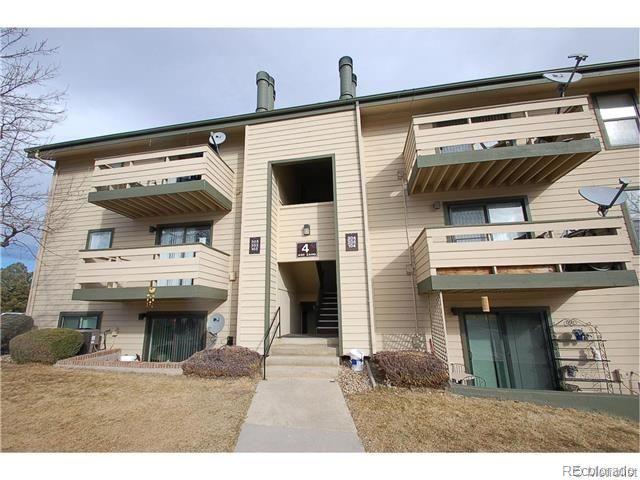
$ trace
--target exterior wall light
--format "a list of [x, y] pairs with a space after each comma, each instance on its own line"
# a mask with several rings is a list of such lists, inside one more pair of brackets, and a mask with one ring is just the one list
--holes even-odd
[[486, 313], [490, 312], [490, 307], [489, 300], [488, 296], [481, 296], [481, 300], [482, 310], [485, 314]]
[[304, 224], [302, 230], [303, 236], [309, 236], [311, 232], [310, 229], [310, 225], [308, 224]]

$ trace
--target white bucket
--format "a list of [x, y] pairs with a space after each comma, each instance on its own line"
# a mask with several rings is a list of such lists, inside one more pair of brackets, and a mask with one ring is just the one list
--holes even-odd
[[121, 355], [119, 359], [120, 361], [127, 362], [135, 361], [136, 360], [136, 356], [134, 355]]
[[363, 361], [364, 357], [362, 352], [354, 349], [349, 352], [350, 356], [351, 368], [352, 370], [358, 372], [363, 371], [364, 365]]

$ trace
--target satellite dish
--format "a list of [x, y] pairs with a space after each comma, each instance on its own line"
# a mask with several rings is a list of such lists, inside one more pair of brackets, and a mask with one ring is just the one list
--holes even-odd
[[616, 205], [620, 205], [626, 201], [627, 197], [624, 190], [630, 182], [627, 178], [619, 178], [620, 188], [603, 187], [599, 186], [585, 187], [579, 189], [579, 194], [586, 200], [597, 205], [598, 205], [598, 213], [604, 217], [609, 209]]
[[224, 328], [225, 322], [223, 315], [219, 313], [216, 313], [209, 316], [207, 323], [207, 330], [210, 334], [215, 335], [221, 331]]
[[571, 72], [551, 72], [547, 73], [543, 73], [543, 77], [551, 81], [562, 84], [572, 83], [576, 83], [582, 79], [582, 74], [576, 72], [572, 74]]
[[213, 148], [216, 153], [219, 153], [219, 145], [221, 145], [226, 139], [226, 135], [222, 132], [211, 132], [208, 141], [209, 145]]
[[216, 144], [219, 145], [223, 143], [226, 139], [226, 135], [222, 132], [216, 132], [212, 135]]

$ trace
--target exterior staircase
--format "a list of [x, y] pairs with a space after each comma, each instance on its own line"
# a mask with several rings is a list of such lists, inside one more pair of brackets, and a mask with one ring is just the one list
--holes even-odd
[[314, 337], [290, 335], [276, 338], [271, 348], [270, 354], [267, 360], [267, 379], [274, 378], [323, 378], [332, 379], [337, 376], [339, 363], [338, 350], [338, 339], [331, 337]]
[[338, 313], [337, 292], [323, 292], [320, 293], [320, 298], [318, 306], [318, 313], [316, 327], [317, 334], [325, 336], [336, 337], [338, 336]]

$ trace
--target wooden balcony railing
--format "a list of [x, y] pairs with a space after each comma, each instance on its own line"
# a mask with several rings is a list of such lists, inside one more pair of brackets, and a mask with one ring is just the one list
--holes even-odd
[[79, 261], [75, 277], [76, 288], [73, 294], [73, 299], [108, 300], [141, 300], [146, 298], [149, 287], [156, 287], [157, 298], [203, 298], [222, 299], [226, 298], [229, 280], [229, 254], [203, 244], [183, 244], [122, 249], [87, 250], [79, 252]]
[[233, 197], [234, 172], [207, 144], [193, 147], [188, 147], [99, 159], [95, 160], [95, 168], [91, 183], [93, 191], [89, 196], [89, 201], [132, 218], [157, 215], [206, 212], [217, 208], [230, 210]]
[[506, 185], [553, 182], [578, 166], [600, 150], [599, 142], [592, 136], [597, 130], [596, 121], [589, 110], [587, 96], [572, 97], [495, 106], [413, 117], [403, 151], [405, 171], [410, 187], [410, 193], [456, 190]]
[[[619, 217], [545, 222], [523, 222], [508, 224], [493, 224], [469, 226], [450, 226], [424, 229], [412, 245], [416, 281], [419, 285], [424, 280], [451, 276], [476, 276], [477, 290], [486, 285], [484, 277], [509, 275], [514, 281], [521, 275], [604, 272], [622, 271], [631, 268], [631, 248], [624, 226], [624, 220]], [[624, 277], [635, 276], [632, 270], [626, 270]], [[467, 277], [466, 284], [474, 280]]]

